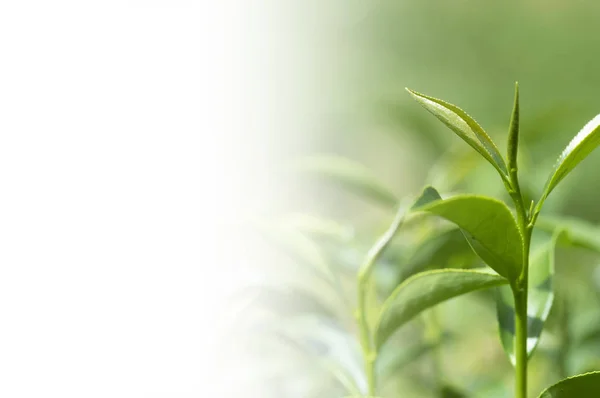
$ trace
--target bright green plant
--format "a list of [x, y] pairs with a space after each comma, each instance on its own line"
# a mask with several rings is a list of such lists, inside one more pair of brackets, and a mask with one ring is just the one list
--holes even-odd
[[415, 100], [450, 128], [485, 158], [497, 171], [515, 207], [516, 221], [505, 204], [489, 198], [474, 196], [460, 196], [435, 202], [422, 210], [433, 212], [455, 223], [465, 232], [465, 236], [479, 257], [507, 281], [511, 292], [506, 289], [502, 292], [498, 304], [498, 315], [501, 328], [501, 339], [505, 349], [515, 367], [515, 398], [525, 398], [527, 394], [527, 362], [536, 346], [553, 300], [552, 283], [555, 237], [547, 247], [535, 257], [536, 261], [530, 264], [531, 237], [542, 206], [550, 193], [574, 168], [600, 144], [600, 115], [586, 124], [567, 146], [558, 159], [548, 179], [543, 192], [536, 204], [533, 200], [528, 207], [520, 188], [517, 161], [519, 138], [519, 92], [516, 84], [514, 104], [508, 135], [508, 146], [506, 162], [491, 139], [475, 120], [459, 108], [444, 101], [408, 90]]
[[[461, 109], [444, 101], [409, 90], [414, 99], [445, 124], [472, 147], [496, 169], [513, 203], [516, 215], [516, 220], [507, 205], [495, 199], [477, 195], [459, 195], [443, 200], [432, 187], [427, 188], [410, 210], [428, 212], [446, 219], [459, 227], [474, 251], [495, 273], [479, 270], [438, 270], [415, 275], [396, 288], [383, 307], [374, 331], [370, 334], [366, 320], [364, 305], [365, 287], [375, 260], [391, 239], [407, 211], [401, 208], [390, 228], [373, 247], [358, 275], [359, 308], [357, 312], [370, 395], [377, 394], [374, 366], [378, 353], [394, 331], [421, 311], [447, 299], [479, 289], [506, 284], [501, 290], [498, 302], [498, 314], [502, 344], [515, 368], [515, 398], [525, 398], [527, 394], [527, 363], [537, 344], [553, 300], [552, 279], [554, 264], [554, 249], [559, 233], [529, 262], [532, 233], [545, 200], [558, 183], [600, 144], [600, 115], [593, 119], [577, 134], [559, 157], [539, 200], [528, 205], [520, 189], [517, 160], [519, 137], [519, 94], [517, 85], [508, 136], [508, 148], [506, 162], [494, 143], [479, 124]], [[586, 379], [598, 376], [594, 373], [563, 381], [559, 386], [566, 386], [587, 383]], [[554, 386], [544, 393], [543, 397], [564, 396], [557, 393], [563, 387]], [[572, 387], [581, 393], [576, 396], [597, 396], [594, 390]]]
[[[434, 352], [445, 339], [437, 330], [435, 340], [402, 355], [390, 356], [390, 343], [401, 328], [426, 310], [449, 299], [475, 291], [496, 288], [496, 308], [501, 344], [514, 370], [514, 398], [526, 398], [528, 385], [528, 362], [537, 346], [554, 301], [555, 248], [561, 240], [600, 252], [600, 234], [597, 228], [577, 221], [539, 217], [546, 198], [568, 174], [600, 144], [600, 115], [591, 120], [571, 141], [559, 157], [538, 200], [527, 202], [520, 185], [518, 164], [519, 142], [519, 93], [516, 85], [513, 110], [509, 126], [506, 158], [502, 155], [496, 145], [480, 125], [461, 109], [444, 101], [408, 90], [412, 97], [453, 131], [495, 168], [511, 204], [486, 196], [467, 194], [443, 195], [429, 185], [415, 198], [399, 202], [395, 194], [365, 168], [344, 158], [323, 156], [306, 159], [298, 165], [303, 171], [329, 178], [385, 207], [396, 206], [394, 219], [387, 229], [368, 251], [356, 269], [356, 302], [354, 316], [363, 363], [364, 387], [349, 374], [349, 367], [338, 366], [332, 358], [327, 358], [327, 365], [338, 380], [353, 397], [380, 397], [382, 380], [393, 369], [426, 352]], [[344, 290], [321, 249], [336, 240], [330, 251], [339, 256], [349, 246], [356, 248], [339, 225], [314, 218], [297, 217], [286, 222], [287, 227], [276, 231], [272, 238], [287, 247], [289, 252], [316, 272], [320, 283], [328, 286], [335, 292], [327, 310], [329, 314], [349, 304], [344, 297]], [[379, 264], [386, 261], [386, 251], [392, 251], [392, 240], [404, 226], [425, 223], [424, 215], [431, 215], [455, 225], [472, 251], [488, 268], [458, 269], [446, 266], [443, 258], [446, 242], [456, 251], [458, 246], [453, 229], [427, 235], [417, 243], [405, 262], [411, 264], [398, 284], [391, 284], [381, 306], [377, 303], [373, 277]], [[540, 398], [576, 396], [584, 398], [600, 396], [600, 379], [597, 373], [592, 372], [564, 380], [544, 391]], [[532, 235], [536, 226], [550, 234], [551, 238], [540, 244], [532, 245]], [[442, 397], [463, 396], [442, 383], [438, 391]], [[443, 265], [423, 271], [423, 263], [435, 262]], [[420, 258], [419, 254], [429, 251], [435, 252], [437, 257]]]

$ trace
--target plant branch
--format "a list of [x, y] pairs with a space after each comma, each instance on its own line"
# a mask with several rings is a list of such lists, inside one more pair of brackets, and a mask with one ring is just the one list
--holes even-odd
[[392, 223], [386, 231], [376, 242], [367, 254], [365, 260], [361, 266], [358, 273], [358, 292], [356, 317], [358, 324], [360, 336], [360, 340], [363, 353], [365, 370], [368, 386], [368, 394], [372, 396], [376, 395], [376, 386], [375, 363], [377, 356], [377, 352], [374, 346], [368, 322], [366, 299], [369, 279], [376, 262], [384, 250], [388, 245], [403, 221], [405, 213], [405, 206], [400, 205], [398, 210]]

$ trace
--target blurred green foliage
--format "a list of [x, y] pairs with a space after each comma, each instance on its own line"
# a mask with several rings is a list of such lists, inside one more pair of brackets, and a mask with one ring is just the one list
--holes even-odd
[[[237, 344], [236, 355], [258, 359], [246, 384], [239, 383], [239, 392], [258, 391], [266, 398], [338, 398], [365, 390], [354, 317], [356, 272], [366, 252], [394, 215], [389, 198], [412, 196], [428, 183], [444, 193], [462, 191], [508, 199], [495, 170], [449, 130], [410, 99], [405, 86], [452, 102], [474, 116], [504, 152], [515, 81], [519, 81], [521, 96], [520, 174], [523, 190], [530, 199], [537, 199], [560, 152], [585, 123], [600, 112], [600, 35], [597, 31], [600, 3], [534, 0], [497, 2], [432, 0], [428, 1], [334, 2], [323, 8], [327, 16], [320, 19], [325, 29], [319, 61], [328, 92], [319, 101], [314, 131], [306, 131], [309, 154], [332, 154], [359, 162], [393, 193], [379, 194], [379, 201], [341, 189], [339, 185], [293, 168], [303, 153], [281, 166], [294, 182], [283, 214], [270, 214], [279, 227], [303, 235], [300, 252], [276, 250], [271, 239], [256, 241], [270, 253], [264, 271], [265, 279], [238, 295], [250, 301], [243, 311], [249, 330]], [[512, 395], [513, 371], [499, 340], [495, 309], [495, 290], [471, 293], [439, 305], [400, 329], [379, 359], [380, 395], [385, 398], [438, 397], [468, 397], [507, 398]], [[539, 222], [543, 229], [534, 235], [534, 244], [545, 241], [556, 225], [573, 225], [571, 244], [560, 244], [556, 257], [555, 302], [537, 350], [529, 364], [531, 397], [563, 377], [600, 368], [600, 272], [598, 251], [600, 212], [600, 153], [595, 153], [582, 163], [548, 199]], [[435, 218], [419, 218], [404, 225], [376, 267], [371, 306], [378, 307], [395, 286], [418, 271], [440, 268], [470, 268], [481, 265], [457, 230]], [[326, 262], [335, 282], [310, 272]], [[289, 236], [278, 230], [276, 237]]]

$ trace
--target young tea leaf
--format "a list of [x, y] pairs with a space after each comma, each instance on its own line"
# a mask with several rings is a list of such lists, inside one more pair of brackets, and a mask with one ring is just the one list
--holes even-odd
[[508, 172], [505, 162], [493, 141], [478, 123], [465, 112], [456, 106], [436, 98], [421, 94], [407, 88], [407, 91], [412, 95], [415, 100], [452, 130], [468, 144], [478, 152], [497, 169], [503, 179], [507, 180], [508, 176]]
[[[527, 350], [528, 358], [532, 355], [538, 343], [546, 320], [548, 316], [554, 300], [553, 282], [555, 246], [559, 234], [555, 234], [551, 240], [546, 244], [533, 256], [530, 266], [528, 283], [529, 287], [528, 298], [528, 323]], [[504, 286], [499, 289], [499, 295], [497, 303], [497, 314], [502, 345], [511, 362], [515, 367], [515, 313], [513, 295], [510, 287]]]
[[538, 203], [537, 210], [539, 211], [544, 201], [551, 192], [558, 184], [563, 179], [584, 159], [600, 144], [600, 113], [585, 125], [575, 137], [570, 142], [559, 157], [547, 182], [543, 193]]
[[352, 160], [336, 155], [314, 155], [300, 160], [297, 165], [298, 169], [303, 172], [314, 174], [328, 179], [339, 184], [346, 189], [388, 207], [392, 207], [396, 205], [398, 200], [393, 191], [380, 181], [371, 171], [361, 164]]
[[458, 195], [449, 199], [434, 201], [415, 210], [429, 212], [445, 218], [459, 226], [462, 230], [467, 240], [477, 255], [499, 274], [514, 282], [522, 270], [522, 259], [523, 243], [515, 220], [507, 206], [502, 202], [488, 197], [469, 195]]
[[519, 131], [519, 97], [518, 82], [515, 85], [515, 93], [513, 110], [510, 123], [508, 138], [508, 151], [507, 156], [509, 173], [512, 170], [517, 170], [517, 155], [518, 151]]
[[600, 372], [590, 372], [565, 379], [550, 387], [543, 391], [538, 398], [595, 398], [600, 397]]
[[443, 301], [480, 289], [507, 284], [509, 280], [488, 270], [471, 270], [443, 269], [416, 274], [398, 286], [384, 304], [375, 332], [375, 345], [379, 350], [395, 331], [419, 313]]

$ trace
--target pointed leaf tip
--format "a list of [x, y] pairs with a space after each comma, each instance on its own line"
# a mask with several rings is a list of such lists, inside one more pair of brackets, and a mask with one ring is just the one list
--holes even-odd
[[430, 186], [426, 186], [421, 193], [414, 203], [411, 208], [412, 210], [416, 210], [420, 207], [422, 207], [436, 200], [440, 200], [441, 198], [440, 194], [434, 187]]
[[556, 186], [582, 161], [595, 149], [600, 145], [600, 113], [584, 126], [574, 138], [570, 142], [558, 158], [552, 173], [547, 181], [544, 191], [538, 203], [537, 209], [539, 210], [547, 197]]
[[485, 158], [499, 173], [505, 181], [508, 177], [508, 173], [505, 161], [499, 152], [495, 144], [484, 130], [475, 120], [459, 107], [439, 99], [422, 94], [410, 89], [407, 89], [411, 96], [427, 110], [435, 116], [468, 144]]
[[508, 168], [510, 173], [515, 173], [518, 167], [517, 164], [517, 160], [519, 137], [519, 120], [520, 116], [518, 83], [515, 83], [514, 103], [510, 121], [508, 136], [507, 154]]

